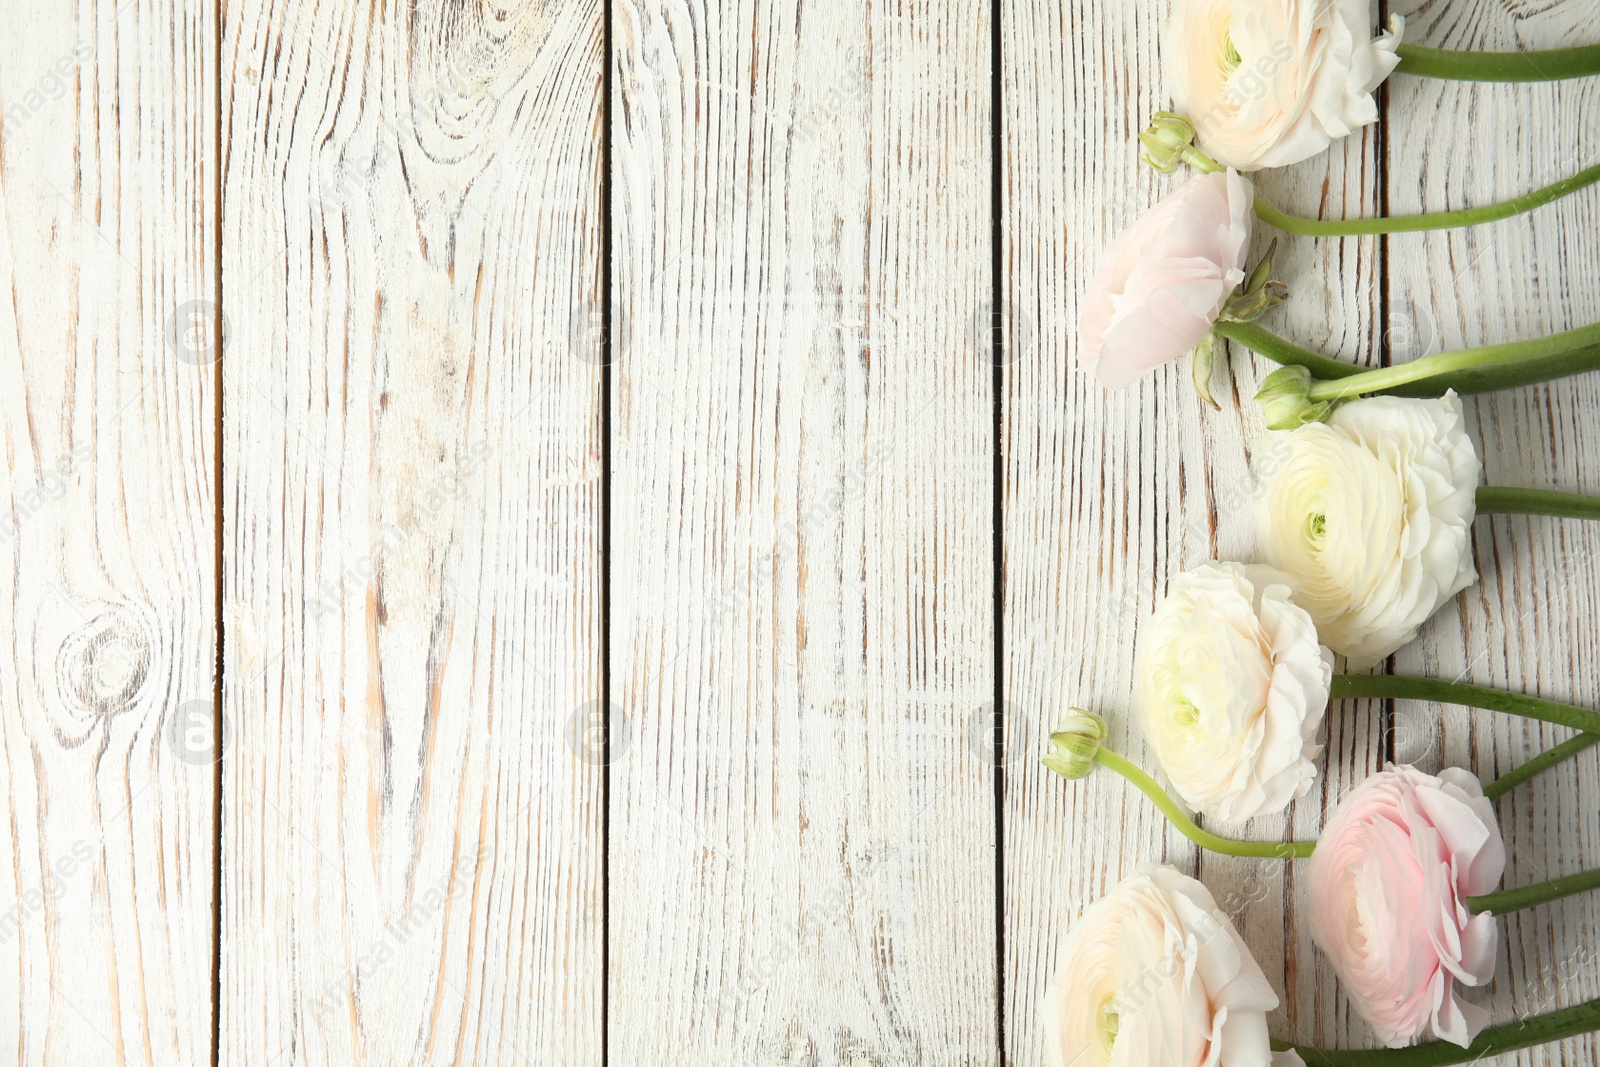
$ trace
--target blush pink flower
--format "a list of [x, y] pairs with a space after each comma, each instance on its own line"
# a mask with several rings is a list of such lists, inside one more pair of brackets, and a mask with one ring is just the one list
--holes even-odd
[[1466, 1047], [1487, 1022], [1488, 1012], [1459, 999], [1455, 983], [1482, 987], [1494, 977], [1498, 933], [1493, 915], [1468, 913], [1467, 898], [1492, 891], [1501, 881], [1506, 856], [1493, 811], [1477, 779], [1461, 769], [1446, 769], [1437, 778], [1407, 766], [1391, 766], [1364, 781], [1343, 800], [1324, 829], [1310, 862], [1309, 911], [1313, 940], [1326, 955], [1357, 1010], [1389, 1048], [1403, 1047], [1430, 1030], [1437, 1038]]
[[1253, 187], [1232, 169], [1198, 176], [1164, 200], [1114, 241], [1090, 282], [1079, 317], [1078, 366], [1111, 388], [1124, 388], [1145, 373], [1186, 353], [1208, 335], [1227, 300], [1246, 278], [1245, 264], [1253, 226]]

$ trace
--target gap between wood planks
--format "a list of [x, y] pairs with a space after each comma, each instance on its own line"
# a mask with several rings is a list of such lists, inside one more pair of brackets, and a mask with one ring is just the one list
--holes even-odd
[[610, 1067], [610, 934], [611, 926], [610, 851], [612, 750], [611, 725], [617, 718], [612, 714], [611, 687], [612, 667], [610, 629], [612, 614], [611, 550], [612, 546], [612, 399], [617, 345], [613, 317], [613, 177], [611, 108], [612, 94], [614, 0], [602, 0], [601, 99], [599, 104], [601, 181], [600, 305], [605, 349], [599, 374], [600, 438], [599, 553], [599, 639], [600, 705], [607, 727], [602, 738], [604, 771], [600, 783], [601, 821], [600, 873], [602, 930], [600, 958], [600, 1049], [602, 1066]]
[[226, 625], [224, 586], [224, 527], [225, 517], [224, 402], [223, 373], [225, 354], [224, 296], [223, 292], [224, 210], [222, 85], [224, 21], [222, 3], [213, 8], [214, 30], [212, 44], [214, 49], [213, 192], [216, 223], [213, 256], [213, 295], [215, 307], [213, 344], [217, 353], [214, 377], [215, 490], [214, 495], [214, 611], [215, 655], [213, 695], [214, 722], [213, 807], [211, 999], [211, 1067], [221, 1067], [221, 970], [223, 861], [223, 768], [226, 755], [223, 723]]
[[995, 321], [991, 328], [992, 394], [992, 578], [993, 588], [994, 828], [995, 854], [994, 867], [997, 1065], [1006, 1067], [1005, 1019], [1006, 1015], [1005, 819], [1005, 770], [1006, 766], [1004, 628], [1004, 421], [1005, 353], [1009, 340], [1002, 327], [1010, 320], [1006, 309], [1002, 255], [1004, 244], [1003, 217], [1003, 100], [1002, 23], [1004, 2], [993, 0], [990, 17], [991, 227], [991, 300]]

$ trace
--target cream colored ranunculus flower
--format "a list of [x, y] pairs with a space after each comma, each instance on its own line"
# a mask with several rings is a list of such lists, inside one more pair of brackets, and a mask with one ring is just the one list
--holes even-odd
[[1177, 0], [1164, 37], [1162, 62], [1176, 110], [1196, 125], [1196, 147], [1222, 164], [1242, 170], [1286, 166], [1308, 158], [1379, 117], [1372, 91], [1395, 69], [1404, 19], [1392, 16], [1388, 32], [1373, 38], [1370, 0]]
[[1042, 1006], [1047, 1062], [1055, 1067], [1266, 1067], [1273, 1062], [1265, 1016], [1279, 1001], [1241, 937], [1203, 884], [1168, 867], [1151, 865], [1140, 869], [1087, 909], [1069, 931]]
[[1414, 638], [1421, 624], [1477, 577], [1471, 554], [1471, 532], [1481, 465], [1465, 429], [1460, 399], [1452, 392], [1440, 399], [1365, 398], [1338, 407], [1328, 421], [1276, 434], [1275, 446], [1262, 463], [1257, 509], [1267, 560], [1294, 580], [1296, 599], [1313, 617], [1321, 640], [1360, 669], [1375, 664]]
[[1142, 732], [1157, 762], [1180, 796], [1196, 811], [1230, 822], [1276, 813], [1309, 790], [1315, 778], [1321, 747], [1316, 741], [1327, 704], [1332, 672], [1332, 654], [1320, 644], [1312, 618], [1294, 602], [1288, 577], [1267, 567], [1212, 562], [1175, 577], [1167, 596], [1140, 634], [1136, 670], [1136, 701]]

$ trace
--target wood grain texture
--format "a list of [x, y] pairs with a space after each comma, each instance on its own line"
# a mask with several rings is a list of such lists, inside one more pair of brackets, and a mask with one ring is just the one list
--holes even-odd
[[981, 342], [990, 299], [989, 10], [981, 3], [620, 3], [616, 4], [616, 278], [621, 350], [615, 407], [614, 687], [634, 740], [612, 770], [610, 1051], [614, 1064], [985, 1064], [998, 1062], [993, 782], [986, 734], [993, 691], [992, 369]]
[[222, 1064], [597, 1064], [601, 1061], [604, 748], [591, 743], [600, 692], [599, 363], [592, 312], [599, 294], [602, 26], [599, 2], [341, 4], [245, 0], [227, 5], [225, 35], [224, 291], [230, 332], [225, 363], [225, 666], [221, 1054]]
[[214, 800], [215, 398], [214, 10], [207, 3], [136, 4], [82, 1], [71, 4], [6, 4], [0, 13], [0, 386], [7, 477], [0, 503], [0, 623], [7, 653], [0, 669], [0, 811], [10, 842], [0, 876], [0, 1061], [22, 1065], [97, 1063], [187, 1065], [210, 1062]]
[[[1437, 616], [1420, 641], [1395, 657], [1396, 669], [1506, 686], [1600, 707], [1600, 569], [1600, 526], [1550, 519], [1480, 518], [1474, 530], [1480, 582]], [[1443, 349], [1531, 337], [1600, 319], [1600, 243], [1594, 235], [1600, 200], [1593, 189], [1527, 216], [1469, 230], [1394, 238], [1390, 246], [1390, 305], [1415, 308], [1424, 331]], [[1392, 85], [1390, 199], [1395, 212], [1483, 203], [1546, 184], [1600, 159], [1600, 84], [1593, 79], [1543, 86], [1467, 85], [1397, 78]], [[1487, 482], [1600, 493], [1600, 431], [1592, 415], [1600, 401], [1600, 380], [1593, 376], [1469, 400], [1469, 425], [1483, 457]], [[1499, 1022], [1600, 996], [1595, 930], [1600, 929], [1600, 898], [1587, 894], [1504, 918], [1498, 979], [1486, 1002]], [[1592, 752], [1519, 788], [1497, 804], [1508, 845], [1507, 885], [1521, 885], [1600, 864], [1600, 773]], [[1593, 0], [1531, 4], [1456, 0], [1397, 6], [1408, 18], [1407, 39], [1437, 47], [1506, 50], [1556, 47], [1595, 40], [1599, 10]], [[1396, 757], [1427, 766], [1471, 766], [1488, 779], [1567, 735], [1488, 713], [1404, 703], [1396, 711]], [[1500, 1059], [1507, 1064], [1592, 1064], [1600, 1054], [1600, 1043], [1592, 1036]]]
[[[1276, 1035], [1337, 1045], [1352, 1044], [1363, 1029], [1333, 999], [1330, 970], [1311, 950], [1292, 867], [1197, 854], [1136, 791], [1108, 773], [1068, 784], [1037, 764], [1046, 734], [1069, 705], [1097, 709], [1109, 719], [1111, 747], [1151, 766], [1130, 715], [1135, 637], [1174, 574], [1213, 558], [1255, 560], [1260, 546], [1247, 504], [1256, 484], [1250, 464], [1267, 443], [1252, 397], [1264, 370], [1249, 352], [1232, 354], [1232, 389], [1219, 385], [1220, 413], [1206, 410], [1193, 391], [1187, 358], [1123, 392], [1109, 392], [1072, 368], [1079, 298], [1108, 242], [1187, 175], [1163, 178], [1139, 163], [1135, 134], [1167, 102], [1159, 62], [1160, 25], [1169, 5], [1016, 2], [1004, 6], [1005, 290], [1017, 321], [1032, 330], [1034, 342], [1009, 368], [1006, 396], [1004, 681], [1012, 719], [1006, 797], [1006, 1034], [1009, 1061], [1024, 1067], [1045, 1063], [1038, 1009], [1064, 934], [1081, 910], [1141, 864], [1165, 861], [1202, 878], [1234, 920], [1284, 999], [1271, 1023]], [[1285, 239], [1275, 262], [1294, 295], [1263, 324], [1343, 359], [1371, 361], [1379, 335], [1379, 242], [1366, 238], [1325, 242]], [[1264, 196], [1290, 210], [1330, 216], [1374, 212], [1380, 187], [1375, 133], [1370, 130], [1297, 167], [1254, 176]], [[1230, 832], [1269, 839], [1315, 836], [1325, 800], [1381, 763], [1384, 740], [1380, 709], [1363, 704], [1330, 711], [1326, 771], [1315, 790], [1281, 818], [1258, 820]], [[1258, 226], [1254, 252], [1261, 255], [1273, 234]]]

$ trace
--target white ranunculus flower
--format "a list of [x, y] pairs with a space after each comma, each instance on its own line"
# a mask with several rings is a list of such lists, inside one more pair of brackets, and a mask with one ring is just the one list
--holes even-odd
[[1205, 886], [1167, 866], [1145, 866], [1088, 908], [1069, 931], [1041, 1008], [1049, 1063], [1057, 1067], [1264, 1067], [1273, 1062], [1265, 1016], [1279, 1001], [1244, 942]]
[[1196, 147], [1219, 162], [1243, 170], [1286, 166], [1310, 157], [1379, 116], [1372, 92], [1395, 69], [1404, 19], [1392, 16], [1389, 31], [1373, 39], [1370, 0], [1177, 0], [1164, 37], [1162, 62], [1176, 110], [1196, 125]]
[[1321, 645], [1311, 616], [1293, 601], [1289, 576], [1263, 566], [1212, 562], [1178, 576], [1139, 637], [1136, 700], [1142, 732], [1157, 762], [1178, 793], [1195, 811], [1231, 822], [1279, 812], [1313, 785], [1321, 748], [1316, 740], [1328, 701], [1333, 655]]
[[1368, 398], [1341, 404], [1327, 422], [1278, 433], [1274, 448], [1264, 461], [1257, 510], [1268, 561], [1294, 579], [1296, 600], [1314, 618], [1321, 640], [1359, 669], [1373, 665], [1413, 639], [1424, 621], [1477, 578], [1471, 555], [1471, 532], [1481, 465], [1465, 429], [1460, 399], [1452, 392], [1439, 399]]

